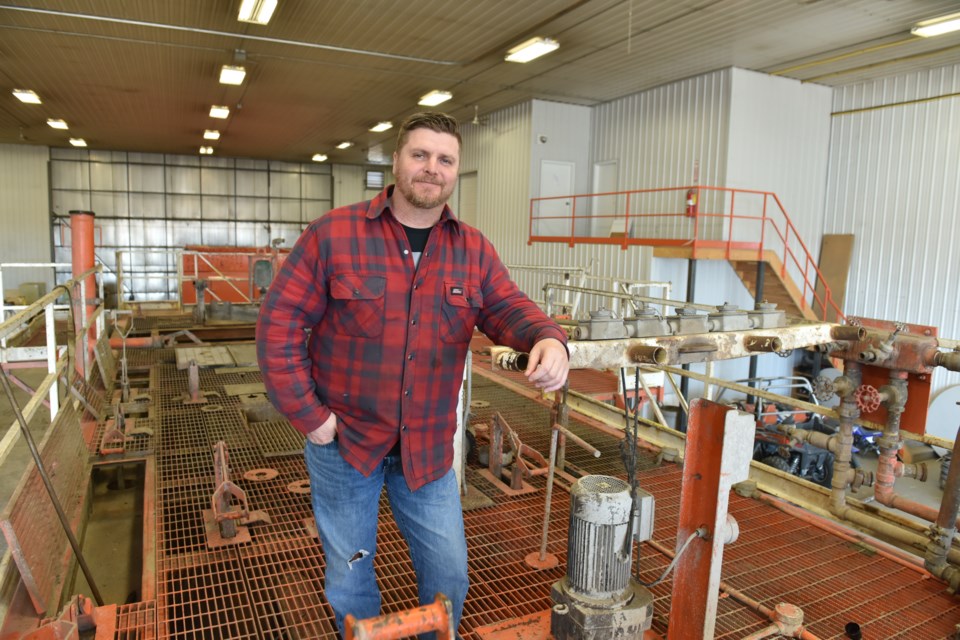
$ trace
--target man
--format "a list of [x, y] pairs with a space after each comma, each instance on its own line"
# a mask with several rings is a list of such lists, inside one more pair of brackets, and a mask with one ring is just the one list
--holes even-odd
[[452, 601], [458, 625], [468, 585], [466, 548], [458, 487], [452, 466], [458, 390], [474, 325], [497, 343], [530, 352], [527, 379], [548, 392], [564, 385], [569, 368], [564, 332], [515, 286], [491, 244], [476, 230], [458, 221], [446, 205], [457, 180], [461, 142], [457, 121], [441, 112], [411, 115], [400, 127], [393, 166], [396, 183], [370, 201], [336, 209], [312, 223], [298, 240], [263, 300], [257, 328], [258, 359], [271, 402], [307, 437], [305, 459], [311, 482], [312, 504], [326, 559], [325, 592], [341, 634], [347, 613], [361, 619], [380, 615], [380, 596], [373, 571], [379, 496], [385, 485], [395, 520], [408, 544], [416, 573], [421, 604], [429, 604], [440, 591]]

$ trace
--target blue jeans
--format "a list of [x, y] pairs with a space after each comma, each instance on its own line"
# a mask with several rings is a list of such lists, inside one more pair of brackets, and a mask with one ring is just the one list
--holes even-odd
[[[337, 441], [321, 446], [307, 441], [305, 447], [306, 466], [310, 477], [313, 509], [326, 560], [324, 589], [328, 601], [333, 609], [340, 634], [344, 635], [344, 619], [347, 614], [363, 619], [380, 615], [381, 598], [374, 571], [380, 493], [385, 484], [395, 521], [408, 544], [417, 579], [420, 605], [433, 603], [437, 593], [442, 593], [452, 601], [456, 629], [459, 623], [468, 587], [467, 555], [459, 491], [454, 470], [413, 492], [407, 487], [399, 456], [387, 456], [367, 478], [340, 457]], [[421, 635], [424, 640], [433, 640], [435, 633]]]

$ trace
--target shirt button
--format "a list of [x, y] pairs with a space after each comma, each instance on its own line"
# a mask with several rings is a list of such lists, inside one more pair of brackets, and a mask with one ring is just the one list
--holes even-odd
[[410, 252], [409, 250], [405, 249], [404, 248], [403, 253], [404, 255], [408, 255]]
[[406, 425], [402, 425], [401, 427], [401, 431], [406, 431], [407, 427]]
[[414, 355], [413, 353], [409, 353], [407, 358], [408, 360], [412, 360], [414, 359]]
[[404, 396], [409, 396], [410, 394], [410, 393], [409, 389], [408, 389], [404, 391]]
[[360, 294], [360, 290], [358, 289], [354, 289], [353, 292], [354, 297], [358, 297]]

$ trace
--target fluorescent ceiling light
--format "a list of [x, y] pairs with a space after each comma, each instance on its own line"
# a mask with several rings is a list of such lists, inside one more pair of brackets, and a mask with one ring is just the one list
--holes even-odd
[[559, 43], [554, 39], [542, 37], [534, 37], [514, 47], [508, 51], [505, 60], [512, 62], [525, 63], [555, 50], [559, 47]]
[[348, 141], [344, 141], [335, 146], [337, 147], [336, 148], [341, 150], [346, 149], [354, 145], [353, 144], [353, 143]]
[[18, 89], [13, 89], [12, 94], [23, 103], [34, 104], [41, 104], [41, 101], [38, 95], [32, 90]]
[[936, 18], [919, 22], [911, 30], [912, 34], [923, 37], [931, 37], [960, 30], [960, 12]]
[[327, 155], [318, 153], [312, 156], [312, 160], [316, 162], [323, 162], [327, 160]]
[[277, 0], [242, 0], [238, 15], [238, 21], [249, 22], [264, 25], [268, 23], [272, 16], [277, 6]]
[[47, 120], [47, 124], [51, 127], [55, 129], [66, 130], [69, 128], [67, 123], [62, 119], [51, 119], [53, 118]]
[[229, 65], [223, 65], [220, 73], [219, 82], [223, 84], [236, 85], [242, 84], [246, 73], [245, 68], [241, 66]]
[[225, 119], [229, 116], [230, 110], [227, 106], [212, 105], [210, 109], [209, 116], [213, 118]]
[[369, 129], [369, 131], [374, 132], [381, 132], [389, 130], [393, 126], [392, 122], [386, 121], [382, 121], [377, 124]]
[[82, 138], [70, 138], [69, 142], [72, 146], [79, 147], [86, 147], [87, 145], [86, 141]]
[[202, 155], [209, 155], [213, 154], [213, 148], [210, 146], [201, 146], [199, 149], [199, 153]]
[[452, 98], [452, 93], [447, 91], [433, 90], [421, 97], [418, 104], [424, 106], [436, 106], [445, 102]]
[[204, 139], [211, 140], [218, 140], [220, 137], [220, 132], [217, 130], [205, 130], [203, 136]]

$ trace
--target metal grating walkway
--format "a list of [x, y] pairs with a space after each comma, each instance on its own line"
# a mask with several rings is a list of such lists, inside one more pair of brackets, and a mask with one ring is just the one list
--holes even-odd
[[[307, 478], [302, 456], [264, 445], [277, 441], [282, 448], [291, 446], [272, 422], [266, 438], [250, 430], [260, 423], [244, 421], [241, 406], [225, 393], [223, 385], [259, 382], [259, 374], [201, 371], [201, 388], [213, 392], [206, 405], [184, 405], [187, 371], [178, 371], [167, 355], [150, 362], [155, 432], [145, 450], [156, 462], [154, 548], [144, 550], [155, 558], [155, 599], [117, 607], [117, 639], [335, 638], [333, 618], [322, 592], [324, 564], [320, 546], [303, 522], [312, 518], [309, 495], [297, 490]], [[960, 605], [934, 580], [757, 501], [732, 495], [729, 508], [740, 524], [741, 538], [725, 550], [724, 581], [769, 606], [785, 601], [803, 608], [808, 630], [822, 638], [843, 638], [843, 624], [854, 619], [861, 625], [865, 638], [951, 638], [960, 619]], [[540, 491], [519, 497], [504, 496], [481, 476], [473, 463], [465, 476], [471, 487], [492, 498], [494, 507], [465, 512], [471, 585], [460, 630], [465, 640], [480, 640], [479, 627], [550, 609], [550, 586], [564, 575], [568, 500], [567, 492], [555, 490], [548, 550], [560, 557], [560, 568], [539, 572], [525, 565], [524, 556], [540, 547], [545, 479], [537, 476], [530, 482]], [[231, 478], [247, 495], [251, 509], [267, 511], [273, 522], [250, 527], [251, 543], [213, 550], [207, 547], [202, 514], [214, 489], [212, 445], [221, 438], [228, 443]], [[547, 455], [549, 408], [477, 375], [472, 397], [490, 404], [475, 411], [471, 421], [486, 424], [498, 410], [524, 443]], [[416, 586], [406, 548], [383, 498], [376, 564], [385, 613], [417, 606]], [[641, 486], [656, 496], [656, 542], [675, 548], [681, 469], [673, 464], [658, 465], [649, 453], [641, 451]], [[570, 429], [603, 452], [598, 460], [572, 445], [567, 448], [567, 461], [588, 472], [622, 476], [617, 440], [571, 418]], [[765, 628], [770, 622], [727, 596], [719, 602], [716, 637], [733, 640]], [[646, 582], [658, 577], [670, 559], [644, 544], [635, 559]], [[652, 590], [656, 596], [654, 630], [665, 634], [672, 585], [669, 579]], [[270, 480], [246, 480], [245, 471], [274, 468], [279, 474]]]

